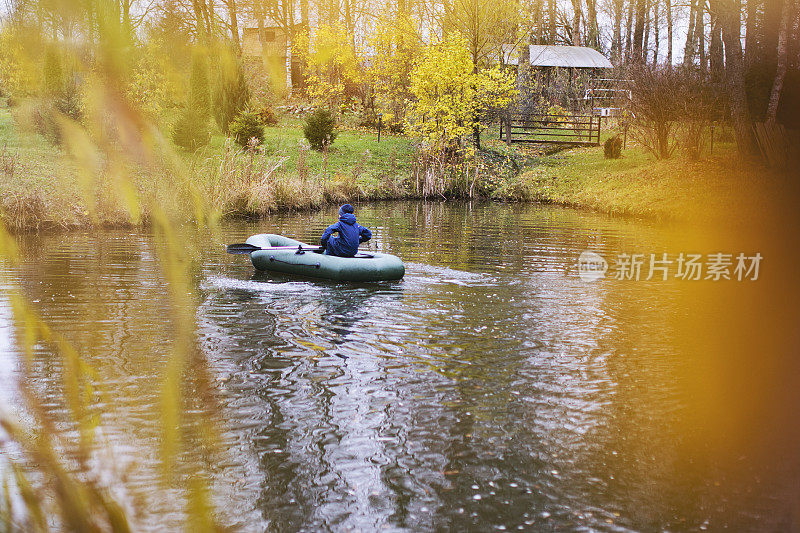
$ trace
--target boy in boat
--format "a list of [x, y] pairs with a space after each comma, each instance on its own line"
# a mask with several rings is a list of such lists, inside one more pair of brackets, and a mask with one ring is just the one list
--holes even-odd
[[[320, 241], [326, 255], [332, 255], [342, 257], [353, 257], [357, 254], [359, 244], [370, 240], [372, 235], [370, 230], [358, 224], [354, 212], [353, 206], [349, 204], [343, 204], [339, 210], [339, 221], [327, 227], [324, 232]], [[332, 236], [333, 233], [338, 233], [338, 236]]]

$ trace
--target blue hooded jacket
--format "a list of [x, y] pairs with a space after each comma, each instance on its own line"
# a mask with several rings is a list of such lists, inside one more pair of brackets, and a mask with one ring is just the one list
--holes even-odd
[[[343, 257], [354, 257], [358, 251], [358, 247], [361, 242], [365, 242], [371, 239], [372, 235], [369, 229], [359, 225], [354, 214], [354, 208], [349, 204], [343, 204], [339, 210], [339, 221], [327, 227], [324, 232], [320, 241], [327, 254]], [[338, 237], [331, 236], [334, 232], [338, 233]]]

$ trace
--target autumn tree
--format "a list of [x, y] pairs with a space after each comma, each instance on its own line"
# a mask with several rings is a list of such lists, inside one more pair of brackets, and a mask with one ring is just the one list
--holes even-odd
[[333, 108], [346, 104], [349, 97], [348, 91], [361, 83], [363, 76], [360, 60], [352, 46], [343, 25], [338, 22], [332, 25], [319, 25], [313, 36], [306, 33], [300, 34], [295, 46], [295, 51], [308, 66], [310, 71], [307, 78], [308, 94], [312, 99], [323, 102], [328, 107]]
[[410, 90], [415, 99], [411, 107], [408, 120], [408, 128], [411, 133], [420, 137], [434, 150], [446, 149], [458, 143], [467, 134], [476, 134], [476, 142], [480, 143], [478, 134], [483, 127], [480, 121], [483, 114], [490, 108], [502, 108], [510, 104], [516, 93], [513, 77], [497, 68], [475, 72], [468, 40], [457, 33], [453, 33], [440, 43], [429, 46], [416, 64], [411, 76]]
[[447, 34], [456, 32], [460, 34], [465, 41], [473, 64], [473, 69], [477, 72], [479, 65], [483, 64], [491, 57], [498, 58], [502, 52], [503, 45], [517, 42], [517, 27], [521, 21], [521, 9], [517, 0], [450, 0], [445, 6], [445, 10], [443, 14], [442, 25]]

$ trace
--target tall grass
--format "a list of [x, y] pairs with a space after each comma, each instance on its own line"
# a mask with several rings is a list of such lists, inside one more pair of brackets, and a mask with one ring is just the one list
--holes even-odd
[[312, 173], [307, 165], [305, 154], [309, 149], [300, 148], [301, 153], [296, 160], [296, 169], [289, 166], [290, 156], [284, 152], [272, 153], [241, 149], [228, 138], [219, 153], [207, 158], [192, 169], [198, 183], [202, 183], [205, 197], [209, 199], [210, 207], [222, 217], [241, 216], [261, 216], [280, 208], [303, 209], [318, 207], [326, 203], [357, 200], [370, 195], [358, 182], [365, 161], [360, 161], [350, 173], [327, 176], [325, 169]]

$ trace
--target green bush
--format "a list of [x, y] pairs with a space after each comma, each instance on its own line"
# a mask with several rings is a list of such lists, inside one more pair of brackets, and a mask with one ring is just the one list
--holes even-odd
[[262, 124], [266, 126], [273, 126], [278, 124], [278, 119], [271, 107], [265, 106], [259, 108], [256, 112]]
[[209, 69], [206, 60], [206, 56], [202, 50], [197, 50], [193, 52], [189, 82], [189, 97], [190, 105], [200, 112], [204, 115], [209, 115], [210, 107]]
[[58, 111], [75, 121], [80, 121], [83, 116], [83, 110], [81, 98], [80, 88], [74, 78], [74, 74], [71, 74], [72, 79], [67, 82], [60, 94], [54, 97], [54, 105]]
[[334, 141], [337, 135], [336, 128], [336, 121], [332, 112], [323, 108], [318, 108], [307, 118], [303, 130], [306, 138], [313, 149], [320, 150], [331, 145]]
[[245, 148], [251, 147], [252, 139], [257, 139], [259, 145], [264, 141], [264, 127], [259, 113], [248, 111], [242, 111], [230, 124], [229, 130], [237, 144]]
[[61, 58], [58, 48], [54, 46], [49, 46], [45, 54], [43, 70], [43, 79], [44, 91], [47, 96], [53, 97], [61, 94], [64, 86], [64, 75]]
[[76, 122], [80, 122], [83, 116], [83, 112], [80, 91], [76, 83], [68, 83], [57, 94], [37, 100], [32, 110], [32, 116], [34, 129], [53, 143], [59, 146], [62, 142], [62, 127], [60, 121], [63, 116]]
[[173, 129], [172, 137], [175, 144], [189, 151], [194, 151], [203, 146], [207, 145], [210, 140], [210, 136], [207, 117], [189, 105], [180, 115]]
[[617, 159], [621, 157], [622, 144], [622, 140], [618, 134], [607, 139], [604, 144], [604, 155], [606, 159]]
[[251, 97], [241, 65], [237, 63], [231, 68], [221, 68], [214, 92], [213, 104], [214, 118], [223, 132], [228, 133], [230, 124], [237, 115], [248, 107]]

